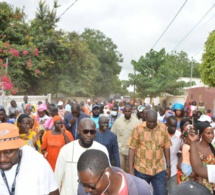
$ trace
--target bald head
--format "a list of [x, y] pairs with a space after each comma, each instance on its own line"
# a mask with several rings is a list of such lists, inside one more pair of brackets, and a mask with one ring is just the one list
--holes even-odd
[[107, 117], [103, 116], [101, 118], [100, 116], [99, 123], [99, 131], [103, 132], [108, 128], [109, 120]]
[[154, 110], [148, 110], [146, 113], [146, 125], [149, 129], [153, 130], [157, 125], [157, 112]]
[[[84, 118], [80, 121], [79, 125], [79, 129], [96, 129], [96, 127], [95, 123], [92, 119], [88, 118]], [[91, 128], [88, 128], [89, 127]]]
[[148, 110], [146, 113], [146, 121], [148, 117], [152, 117], [157, 118], [157, 112], [154, 110]]

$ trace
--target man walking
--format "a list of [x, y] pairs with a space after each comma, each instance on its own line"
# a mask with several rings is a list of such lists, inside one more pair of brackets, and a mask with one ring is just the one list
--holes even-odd
[[116, 120], [113, 125], [111, 129], [112, 132], [117, 135], [119, 149], [120, 159], [120, 168], [127, 172], [128, 172], [128, 153], [129, 149], [127, 145], [128, 140], [132, 132], [132, 130], [141, 122], [133, 115], [132, 114], [132, 109], [130, 105], [126, 105], [124, 108], [124, 112], [123, 110], [124, 115]]
[[108, 156], [109, 156], [108, 152], [106, 148], [106, 147], [95, 141], [93, 141], [96, 133], [95, 123], [89, 118], [85, 118], [81, 120], [79, 124], [78, 129], [80, 135], [80, 139], [74, 141], [69, 143], [61, 148], [56, 164], [55, 170], [55, 174], [58, 184], [60, 187], [60, 194], [63, 195], [73, 195], [77, 194], [78, 184], [77, 179], [78, 181], [77, 168], [77, 163], [81, 154], [87, 150], [92, 149], [97, 149], [103, 151]]
[[[171, 142], [170, 137], [166, 128], [165, 124], [161, 123], [157, 123], [157, 112], [154, 110], [149, 110], [146, 114], [146, 122], [141, 123], [134, 129], [130, 138], [128, 142], [129, 148], [129, 173], [141, 178], [145, 180], [149, 183], [152, 183], [153, 189], [153, 195], [167, 195], [166, 184], [166, 179], [169, 179], [171, 173], [170, 168], [170, 152]], [[163, 156], [165, 156], [166, 162], [166, 169], [164, 166], [164, 161]]]
[[118, 167], [120, 167], [120, 163], [119, 154], [117, 138], [115, 134], [108, 129], [108, 126], [109, 120], [107, 117], [103, 116], [99, 118], [99, 130], [98, 128], [94, 140], [100, 143], [106, 147], [109, 153], [109, 157], [112, 165]]
[[89, 116], [84, 113], [81, 112], [81, 108], [79, 104], [73, 104], [71, 107], [71, 113], [69, 113], [65, 116], [64, 121], [64, 125], [68, 131], [70, 131], [72, 133], [74, 140], [77, 140], [79, 138], [78, 131], [78, 126], [80, 122], [83, 118], [89, 118]]

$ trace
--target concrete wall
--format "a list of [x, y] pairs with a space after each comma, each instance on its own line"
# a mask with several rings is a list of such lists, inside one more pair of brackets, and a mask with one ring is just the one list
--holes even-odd
[[[24, 95], [20, 96], [14, 95], [8, 95], [10, 96], [5, 96], [3, 99], [3, 96], [0, 96], [0, 105], [1, 105], [5, 108], [7, 113], [8, 113], [8, 109], [10, 105], [11, 100], [15, 100], [17, 103], [17, 104], [21, 106], [21, 105], [24, 101], [23, 100]], [[45, 103], [45, 99], [48, 99], [49, 102], [51, 102], [51, 94], [49, 94], [45, 96], [28, 96], [28, 102], [31, 104], [37, 105], [38, 103], [38, 101], [42, 101], [42, 103]]]
[[206, 108], [207, 109], [211, 109], [213, 114], [215, 114], [215, 88], [202, 87], [198, 87], [196, 88], [192, 88], [188, 90], [188, 94], [186, 100], [186, 102], [190, 102], [195, 101], [197, 102], [197, 106], [200, 101], [203, 101]]

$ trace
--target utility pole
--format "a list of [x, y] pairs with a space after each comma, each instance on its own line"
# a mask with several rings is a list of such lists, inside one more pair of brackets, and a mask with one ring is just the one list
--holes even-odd
[[[136, 97], [136, 91], [135, 93], [136, 90], [136, 86], [134, 81], [134, 100]], [[135, 81], [136, 79], [136, 71], [134, 69]]]
[[191, 67], [190, 80], [190, 87], [192, 87], [192, 81], [193, 67], [193, 56], [192, 58]]

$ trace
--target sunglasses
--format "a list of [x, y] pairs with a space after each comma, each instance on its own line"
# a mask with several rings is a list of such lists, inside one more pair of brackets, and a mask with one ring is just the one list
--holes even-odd
[[79, 178], [77, 182], [79, 183], [79, 184], [85, 188], [85, 187], [90, 189], [95, 190], [96, 188], [96, 186], [100, 180], [104, 172], [103, 170], [102, 172], [96, 183], [94, 185], [84, 184], [80, 182], [80, 180]]
[[96, 130], [82, 130], [83, 134], [89, 134], [90, 132], [91, 135], [95, 135], [96, 134]]

